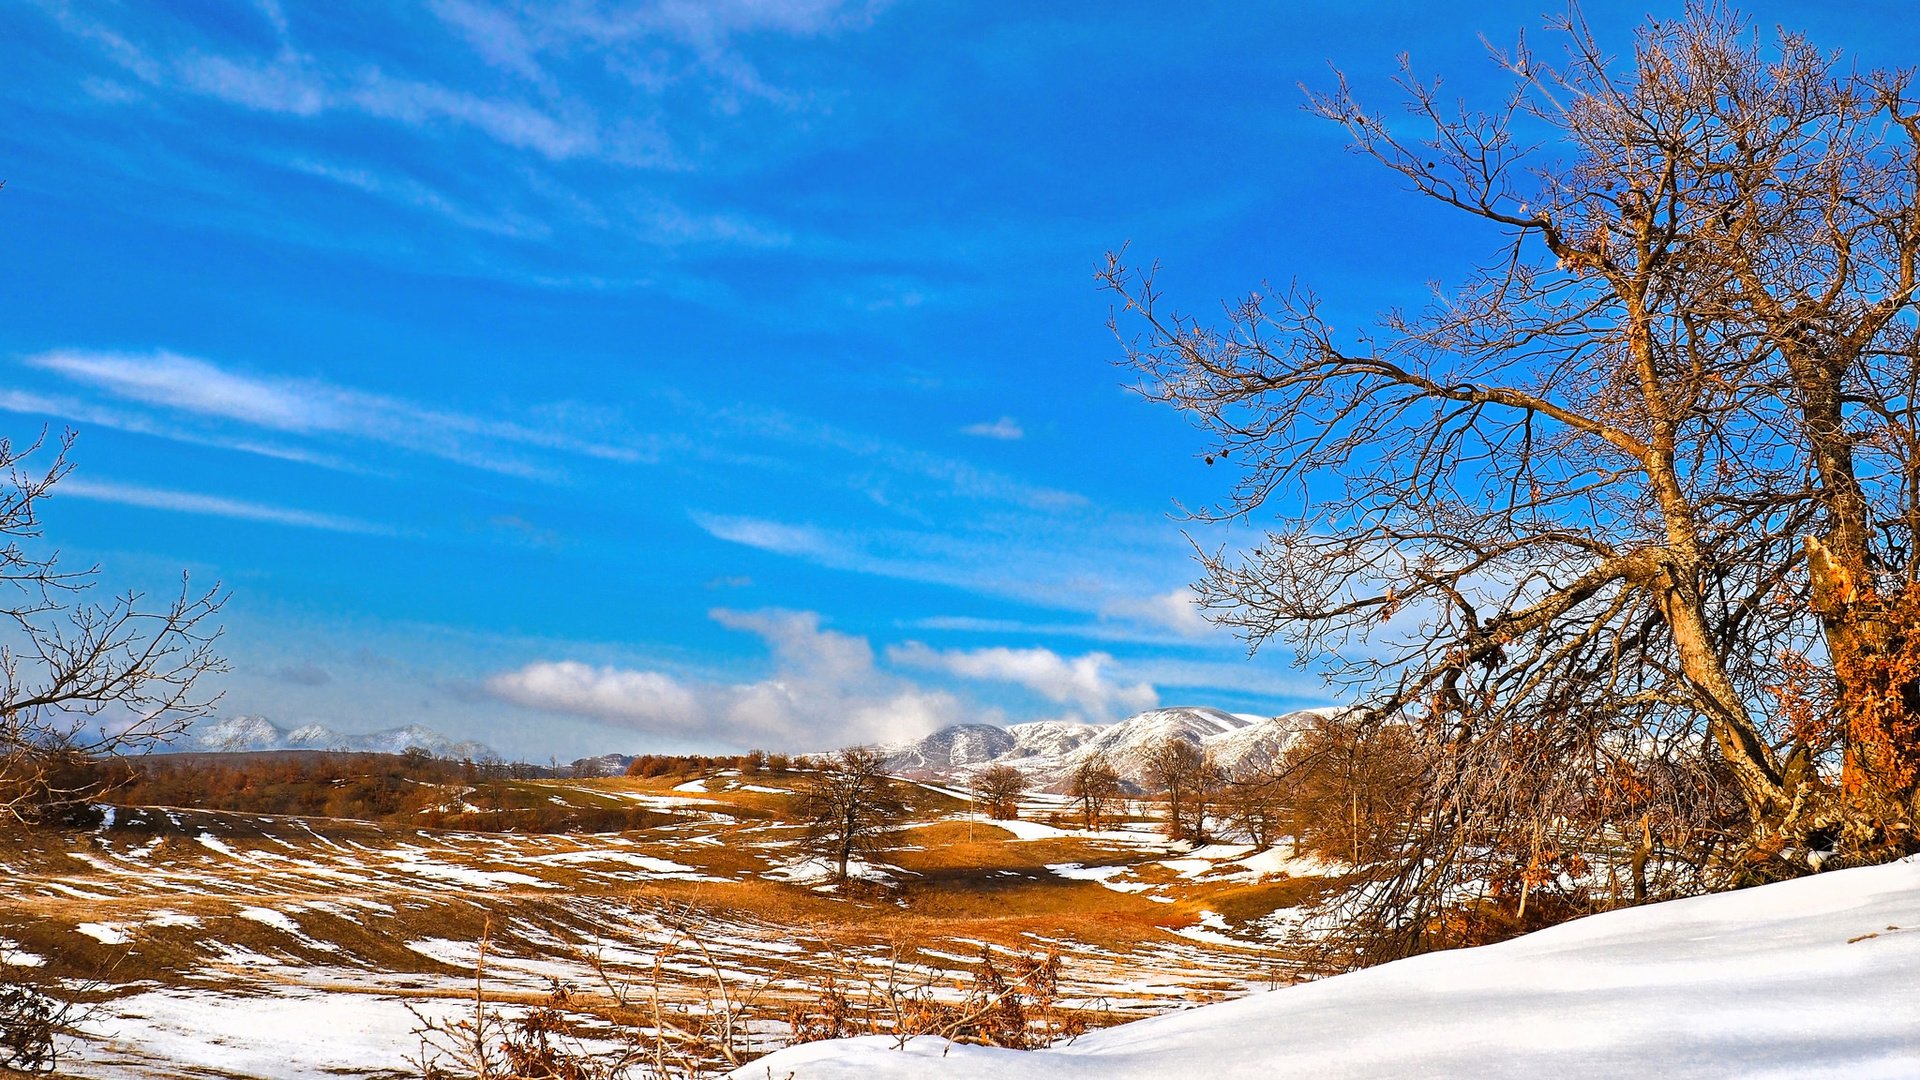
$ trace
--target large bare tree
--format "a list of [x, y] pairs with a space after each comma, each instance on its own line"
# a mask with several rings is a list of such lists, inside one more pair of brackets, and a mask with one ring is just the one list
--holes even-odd
[[[1669, 849], [1682, 836], [1710, 880], [1773, 875], [1829, 849], [1860, 858], [1913, 849], [1920, 775], [1920, 419], [1915, 412], [1920, 110], [1907, 72], [1862, 71], [1789, 31], [1760, 35], [1723, 5], [1694, 4], [1679, 21], [1648, 20], [1616, 62], [1575, 12], [1549, 25], [1560, 48], [1492, 50], [1512, 89], [1484, 112], [1451, 102], [1402, 62], [1403, 117], [1366, 108], [1343, 76], [1309, 105], [1422, 196], [1484, 227], [1489, 256], [1422, 311], [1389, 311], [1363, 333], [1338, 331], [1321, 298], [1303, 284], [1254, 292], [1204, 321], [1168, 308], [1148, 273], [1111, 258], [1104, 281], [1123, 298], [1122, 333], [1146, 394], [1182, 408], [1217, 439], [1209, 457], [1239, 468], [1232, 494], [1200, 518], [1276, 513], [1280, 523], [1255, 547], [1208, 556], [1202, 595], [1212, 614], [1258, 646], [1278, 637], [1335, 662], [1335, 678], [1377, 715], [1415, 720], [1435, 748], [1423, 823], [1455, 850], [1488, 851], [1488, 836], [1548, 835], [1578, 809]], [[1454, 885], [1429, 857], [1411, 891], [1429, 899]], [[1411, 904], [1388, 920], [1397, 927], [1429, 926], [1433, 912]], [[1732, 838], [1722, 828], [1729, 794], [1737, 809]]]
[[209, 625], [223, 602], [218, 589], [196, 594], [183, 579], [178, 596], [156, 608], [147, 608], [137, 592], [97, 599], [97, 569], [67, 569], [55, 553], [42, 553], [41, 509], [68, 471], [70, 436], [54, 448], [37, 441], [22, 447], [0, 438], [0, 820], [32, 821], [62, 815], [97, 793], [105, 775], [96, 767], [102, 757], [143, 751], [183, 731], [192, 720], [209, 712], [214, 700], [200, 681], [223, 666], [212, 646], [219, 630]]
[[876, 858], [887, 850], [910, 809], [895, 781], [885, 771], [885, 756], [871, 747], [853, 747], [819, 759], [800, 785], [806, 828], [802, 841], [803, 849], [832, 867], [834, 883], [846, 882], [855, 856]]

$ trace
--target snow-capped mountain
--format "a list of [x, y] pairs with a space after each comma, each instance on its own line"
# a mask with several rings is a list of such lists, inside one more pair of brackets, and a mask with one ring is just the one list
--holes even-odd
[[1171, 737], [1193, 742], [1212, 752], [1221, 766], [1231, 769], [1263, 765], [1283, 754], [1304, 725], [1336, 709], [1303, 710], [1276, 717], [1236, 714], [1198, 705], [1148, 710], [1108, 726], [1045, 720], [1003, 728], [984, 724], [955, 724], [915, 741], [885, 747], [890, 770], [921, 779], [959, 780], [989, 764], [1008, 764], [1022, 769], [1040, 789], [1061, 788], [1076, 766], [1100, 754], [1125, 778], [1137, 783], [1147, 751]]
[[246, 715], [195, 725], [186, 736], [164, 747], [171, 751], [230, 752], [276, 750], [326, 750], [399, 754], [417, 745], [440, 757], [481, 759], [495, 756], [489, 747], [472, 740], [456, 740], [417, 724], [363, 733], [341, 732], [321, 724], [308, 724], [286, 729], [259, 715]]
[[1007, 733], [1012, 735], [1023, 756], [1063, 756], [1077, 749], [1100, 734], [1105, 728], [1099, 725], [1056, 720], [1045, 720], [1013, 725], [1006, 728]]

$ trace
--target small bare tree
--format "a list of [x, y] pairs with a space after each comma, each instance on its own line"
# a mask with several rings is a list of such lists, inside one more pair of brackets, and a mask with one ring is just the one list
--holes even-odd
[[1092, 754], [1075, 765], [1068, 779], [1068, 795], [1079, 803], [1084, 828], [1097, 831], [1102, 826], [1109, 807], [1120, 798], [1124, 790], [1124, 782], [1107, 757], [1101, 754]]
[[1167, 834], [1173, 838], [1202, 842], [1208, 838], [1209, 813], [1223, 783], [1221, 772], [1211, 755], [1196, 743], [1171, 734], [1163, 741], [1149, 748], [1142, 761], [1142, 774], [1150, 788], [1163, 795], [1167, 808]]
[[69, 471], [70, 433], [51, 451], [39, 440], [22, 448], [0, 438], [0, 806], [0, 820], [29, 822], [60, 819], [98, 794], [110, 775], [94, 766], [101, 758], [144, 750], [183, 731], [192, 720], [209, 712], [217, 695], [204, 692], [202, 677], [225, 669], [212, 647], [219, 630], [210, 625], [224, 599], [217, 589], [195, 594], [182, 578], [180, 594], [159, 609], [144, 609], [140, 593], [126, 593], [102, 602], [94, 597], [98, 568], [71, 570], [61, 565], [56, 554], [36, 554], [31, 548], [42, 536], [40, 510]]
[[1272, 847], [1287, 831], [1291, 818], [1284, 775], [1278, 769], [1268, 768], [1230, 777], [1221, 799], [1226, 818], [1232, 829], [1249, 843], [1263, 850]]
[[855, 747], [814, 760], [814, 771], [806, 774], [801, 790], [807, 826], [803, 848], [835, 868], [835, 882], [845, 882], [851, 861], [857, 855], [874, 856], [888, 847], [895, 831], [909, 810], [893, 780], [884, 772], [885, 756], [871, 748]]
[[989, 817], [1005, 820], [1017, 819], [1019, 815], [1019, 801], [1029, 787], [1028, 777], [1021, 770], [1011, 765], [995, 764], [976, 772], [970, 781], [969, 790], [978, 803], [985, 807]]

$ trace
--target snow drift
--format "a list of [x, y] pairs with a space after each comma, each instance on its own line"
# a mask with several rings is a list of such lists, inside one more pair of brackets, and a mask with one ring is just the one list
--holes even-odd
[[739, 1069], [733, 1077], [826, 1080], [992, 1077], [996, 1080], [1225, 1080], [1427, 1078], [1514, 1080], [1641, 1077], [1920, 1078], [1920, 856], [1896, 863], [1592, 916], [1501, 944], [1435, 954], [1100, 1031], [1061, 1048], [1024, 1053], [920, 1038], [901, 1051], [885, 1036], [793, 1047]]

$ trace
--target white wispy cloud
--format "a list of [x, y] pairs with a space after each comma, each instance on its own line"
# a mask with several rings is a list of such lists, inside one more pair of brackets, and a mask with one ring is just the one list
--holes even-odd
[[1191, 588], [1183, 586], [1166, 592], [1143, 597], [1125, 596], [1113, 598], [1104, 605], [1100, 614], [1106, 617], [1126, 619], [1165, 629], [1187, 638], [1200, 638], [1220, 633], [1219, 629], [1206, 620], [1199, 605], [1199, 598]]
[[180, 426], [143, 413], [102, 406], [63, 395], [51, 395], [19, 390], [0, 390], [0, 410], [50, 417], [175, 441], [236, 451], [342, 471], [364, 471], [335, 456], [281, 444], [188, 431]]
[[780, 749], [829, 749], [850, 744], [893, 741], [918, 736], [965, 718], [998, 722], [997, 711], [970, 709], [952, 694], [928, 688], [878, 668], [868, 639], [823, 628], [815, 613], [784, 611], [743, 612], [718, 609], [711, 616], [726, 627], [758, 635], [771, 648], [775, 670], [767, 679], [733, 683], [686, 678], [661, 671], [591, 665], [572, 660], [542, 660], [491, 676], [484, 685], [493, 696], [520, 706], [592, 719], [658, 735]]
[[[529, 459], [525, 451], [546, 450], [623, 463], [644, 462], [652, 457], [638, 448], [581, 439], [562, 428], [535, 427], [513, 421], [475, 416], [348, 388], [319, 380], [242, 374], [201, 359], [166, 351], [131, 353], [62, 349], [31, 355], [24, 362], [126, 401], [294, 435], [344, 437], [401, 448], [480, 469], [532, 479], [551, 480], [559, 475], [551, 464]], [[164, 433], [163, 426], [148, 424], [149, 433]]]
[[54, 489], [54, 496], [107, 502], [166, 511], [262, 522], [337, 532], [379, 535], [394, 535], [390, 527], [354, 518], [234, 499], [206, 494], [97, 481], [69, 476]]
[[287, 162], [287, 167], [297, 172], [343, 186], [377, 199], [428, 212], [460, 227], [497, 236], [518, 239], [546, 240], [554, 231], [547, 221], [509, 210], [490, 210], [465, 205], [449, 195], [417, 180], [392, 173], [335, 164], [301, 156]]
[[1222, 636], [1179, 606], [1184, 587], [1163, 594], [1141, 585], [1187, 571], [1186, 549], [1168, 537], [1167, 530], [1095, 517], [1085, 520], [1019, 515], [997, 527], [978, 519], [947, 530], [862, 529], [695, 511], [689, 515], [695, 524], [717, 539], [849, 572], [947, 586], [981, 595], [1097, 617], [1106, 628], [1103, 633], [1082, 635], [1136, 641], [1176, 639], [1198, 642]]
[[1111, 675], [1116, 661], [1110, 654], [1096, 652], [1068, 658], [1049, 649], [992, 647], [973, 649], [937, 650], [917, 641], [888, 648], [888, 660], [901, 665], [941, 671], [964, 678], [1012, 683], [1032, 691], [1053, 702], [1075, 706], [1092, 722], [1106, 722], [1156, 705], [1159, 697], [1153, 685], [1143, 682], [1124, 683]]
[[1125, 621], [1106, 620], [1039, 622], [1027, 620], [957, 615], [933, 615], [899, 620], [896, 625], [903, 630], [995, 635], [1028, 638], [1036, 637], [1067, 638], [1091, 641], [1163, 646], [1197, 646], [1198, 639]]
[[975, 423], [962, 428], [962, 433], [978, 437], [1009, 441], [1019, 440], [1025, 437], [1024, 428], [1012, 416], [1003, 416], [996, 421]]
[[1342, 696], [1317, 674], [1285, 659], [1283, 651], [1229, 660], [1215, 660], [1169, 657], [1160, 657], [1128, 660], [1123, 666], [1125, 677], [1141, 679], [1159, 687], [1174, 687], [1212, 692], [1223, 691], [1264, 699], [1274, 699], [1301, 707], [1336, 703]]
[[750, 434], [757, 443], [771, 442], [848, 456], [873, 466], [919, 483], [932, 482], [928, 490], [957, 498], [998, 503], [1054, 514], [1088, 508], [1092, 502], [1083, 494], [1031, 483], [974, 465], [969, 462], [841, 428], [834, 425], [781, 410], [755, 406], [734, 406], [709, 412], [701, 419], [720, 430]]

